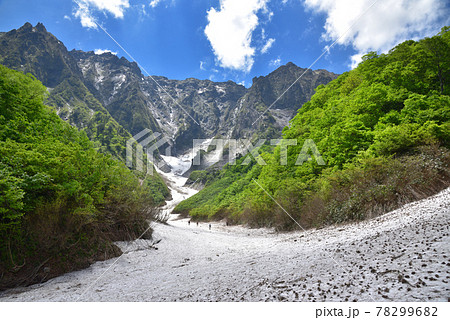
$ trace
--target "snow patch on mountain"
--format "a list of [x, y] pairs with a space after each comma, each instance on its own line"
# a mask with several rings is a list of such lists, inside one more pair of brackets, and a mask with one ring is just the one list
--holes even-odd
[[173, 173], [181, 176], [182, 175], [191, 167], [191, 160], [189, 157], [185, 157], [179, 158], [171, 156], [167, 156], [161, 155], [162, 159], [170, 166]]

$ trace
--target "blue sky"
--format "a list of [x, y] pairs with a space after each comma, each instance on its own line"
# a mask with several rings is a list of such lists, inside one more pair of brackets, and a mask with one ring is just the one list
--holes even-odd
[[250, 86], [253, 77], [268, 74], [279, 66], [290, 61], [301, 67], [308, 67], [328, 48], [335, 43], [312, 67], [312, 69], [326, 69], [340, 74], [356, 65], [362, 55], [369, 51], [385, 52], [400, 42], [411, 38], [416, 39], [435, 34], [442, 26], [450, 24], [449, 4], [443, 0], [248, 0], [93, 0], [0, 0], [0, 31], [8, 31], [21, 26], [27, 21], [33, 23], [42, 22], [46, 28], [63, 42], [68, 49], [95, 50], [108, 50], [132, 60], [102, 29], [103, 28], [152, 75], [162, 75], [172, 79], [183, 79], [191, 77], [221, 81], [231, 80]]

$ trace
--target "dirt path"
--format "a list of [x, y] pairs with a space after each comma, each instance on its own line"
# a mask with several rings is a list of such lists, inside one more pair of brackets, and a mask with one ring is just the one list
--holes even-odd
[[188, 224], [186, 220], [171, 220], [168, 225], [155, 225], [155, 238], [161, 240], [156, 246], [158, 250], [149, 248], [149, 241], [139, 241], [120, 245], [131, 250], [113, 265], [114, 260], [98, 262], [87, 269], [67, 274], [40, 285], [8, 291], [0, 297], [2, 301], [271, 301], [392, 301], [446, 301], [450, 295], [450, 254], [449, 250], [450, 188], [433, 197], [414, 203], [376, 219], [360, 223], [301, 232], [277, 235], [267, 230], [249, 230], [242, 227], [227, 227], [219, 223], [213, 224], [210, 232], [207, 224]]

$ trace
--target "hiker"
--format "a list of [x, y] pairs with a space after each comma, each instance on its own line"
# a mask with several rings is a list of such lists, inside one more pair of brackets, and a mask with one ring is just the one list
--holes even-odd
[[209, 230], [211, 230], [211, 224], [209, 224]]
[[189, 226], [191, 221], [189, 219], [188, 224]]
[[198, 225], [198, 220], [196, 223], [197, 227]]

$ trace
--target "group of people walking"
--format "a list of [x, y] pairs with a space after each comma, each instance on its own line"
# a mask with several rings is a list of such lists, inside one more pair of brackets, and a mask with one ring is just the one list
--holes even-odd
[[[188, 225], [190, 225], [191, 221], [192, 220], [188, 220]], [[209, 224], [209, 230], [211, 230], [211, 224]], [[197, 220], [196, 224], [198, 227], [199, 224]]]

